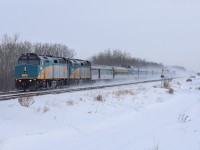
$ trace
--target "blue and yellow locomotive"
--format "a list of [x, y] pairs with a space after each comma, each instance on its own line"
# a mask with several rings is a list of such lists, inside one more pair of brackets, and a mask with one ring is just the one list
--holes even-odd
[[16, 89], [21, 90], [27, 90], [25, 89], [35, 90], [41, 88], [54, 88], [58, 86], [60, 86], [69, 85], [74, 83], [78, 83], [81, 81], [89, 81], [91, 78], [90, 69], [91, 71], [91, 65], [89, 61], [73, 59], [67, 59], [63, 57], [44, 56], [35, 54], [33, 53], [29, 53], [25, 55], [23, 53], [20, 58], [18, 60], [18, 65], [15, 66], [15, 75]]

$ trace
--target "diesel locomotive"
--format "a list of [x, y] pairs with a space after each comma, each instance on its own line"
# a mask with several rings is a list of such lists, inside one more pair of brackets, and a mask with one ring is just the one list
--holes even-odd
[[45, 88], [55, 88], [61, 86], [68, 86], [74, 84], [78, 84], [81, 82], [85, 83], [102, 80], [123, 79], [127, 78], [140, 77], [155, 76], [159, 72], [148, 70], [144, 70], [134, 69], [130, 67], [103, 66], [97, 65], [92, 65], [90, 61], [77, 59], [69, 59], [62, 57], [56, 57], [48, 55], [39, 55], [32, 53], [27, 54], [23, 54], [18, 58], [18, 63], [15, 67], [15, 81], [16, 89], [21, 90], [35, 90]]

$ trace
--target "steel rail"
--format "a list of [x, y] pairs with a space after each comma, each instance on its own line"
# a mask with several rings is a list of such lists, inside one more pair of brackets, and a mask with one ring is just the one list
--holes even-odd
[[[156, 79], [154, 80], [150, 80], [140, 81], [128, 83], [124, 83], [108, 85], [98, 86], [81, 87], [75, 88], [71, 88], [55, 89], [49, 90], [35, 91], [21, 92], [8, 94], [0, 95], [0, 101], [2, 101], [14, 99], [21, 97], [27, 97], [36, 96], [52, 94], [57, 94], [70, 92], [83, 91], [89, 90], [100, 89], [112, 87], [121, 86], [130, 85], [134, 85], [142, 83], [147, 83], [154, 82], [163, 81], [163, 79]], [[176, 78], [171, 78], [174, 79], [178, 79]]]

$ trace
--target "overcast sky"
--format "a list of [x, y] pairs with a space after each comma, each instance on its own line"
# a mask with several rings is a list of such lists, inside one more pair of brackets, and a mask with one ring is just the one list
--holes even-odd
[[77, 54], [76, 57], [82, 59], [86, 59], [95, 54], [106, 49], [120, 49], [124, 51], [130, 52], [132, 56], [142, 58], [151, 61], [160, 62], [166, 65], [180, 65], [200, 72], [200, 0], [115, 0], [0, 0], [0, 35], [7, 33], [7, 34], [12, 35], [15, 33], [19, 33], [22, 40], [28, 40], [32, 42], [46, 42], [66, 44], [69, 48], [75, 49]]

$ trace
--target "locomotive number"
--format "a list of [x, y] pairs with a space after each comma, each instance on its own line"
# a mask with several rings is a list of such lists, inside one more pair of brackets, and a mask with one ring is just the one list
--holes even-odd
[[27, 74], [22, 74], [22, 77], [27, 77], [29, 75]]

